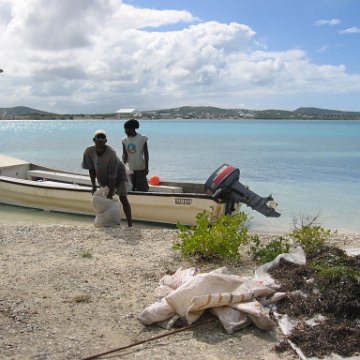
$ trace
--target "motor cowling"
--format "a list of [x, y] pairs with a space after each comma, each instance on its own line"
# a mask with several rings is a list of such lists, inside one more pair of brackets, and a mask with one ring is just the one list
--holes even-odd
[[231, 214], [235, 209], [235, 204], [240, 202], [244, 203], [253, 209], [268, 217], [278, 217], [281, 215], [275, 209], [277, 204], [274, 201], [273, 197], [270, 195], [266, 197], [262, 197], [251, 190], [240, 182], [240, 171], [239, 169], [227, 164], [223, 164], [209, 177], [205, 184], [205, 191], [213, 197], [216, 201], [225, 203], [225, 214]]

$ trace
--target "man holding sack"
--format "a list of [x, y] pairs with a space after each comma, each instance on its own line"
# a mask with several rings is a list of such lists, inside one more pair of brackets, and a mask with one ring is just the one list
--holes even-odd
[[96, 190], [96, 179], [98, 182], [100, 187], [108, 187], [109, 191], [106, 197], [111, 200], [116, 193], [118, 195], [124, 211], [127, 221], [129, 227], [132, 227], [131, 208], [127, 196], [127, 185], [128, 179], [124, 165], [117, 155], [114, 149], [110, 146], [106, 145], [107, 139], [105, 130], [97, 130], [93, 137], [94, 145], [87, 147], [83, 155], [82, 168], [89, 170], [92, 186], [92, 194], [94, 194]]

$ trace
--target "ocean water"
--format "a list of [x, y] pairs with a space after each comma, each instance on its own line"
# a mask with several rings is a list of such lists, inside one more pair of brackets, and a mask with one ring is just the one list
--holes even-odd
[[[251, 216], [249, 228], [255, 231], [274, 232], [292, 231], [293, 223], [317, 216], [317, 222], [324, 227], [341, 232], [360, 232], [360, 121], [246, 120], [180, 120], [141, 120], [139, 132], [148, 136], [148, 142], [150, 158], [150, 175], [158, 175], [160, 179], [205, 182], [214, 170], [224, 163], [238, 167], [241, 172], [240, 181], [262, 196], [272, 194], [279, 205], [279, 210], [283, 215], [279, 218], [266, 218], [244, 206], [244, 210]], [[124, 135], [123, 128], [124, 120], [108, 120], [70, 120], [0, 121], [0, 153], [55, 168], [83, 172], [80, 165], [84, 148], [92, 144], [93, 131], [104, 128], [108, 135], [108, 143], [121, 155], [121, 139]]]

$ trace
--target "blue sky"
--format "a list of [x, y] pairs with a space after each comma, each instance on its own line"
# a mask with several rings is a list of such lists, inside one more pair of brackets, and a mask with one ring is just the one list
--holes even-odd
[[[128, 2], [141, 7], [161, 9], [168, 9], [187, 10], [203, 21], [236, 22], [250, 26], [257, 34], [259, 41], [263, 41], [270, 50], [277, 51], [283, 51], [294, 48], [303, 49], [316, 64], [345, 64], [349, 71], [360, 72], [360, 63], [357, 58], [360, 53], [360, 1], [356, 0], [228, 0], [219, 1], [187, 0], [178, 1], [167, 0], [132, 0]], [[346, 35], [340, 32], [352, 28], [356, 28], [354, 33], [350, 33]], [[163, 30], [176, 28], [169, 26], [164, 26]], [[187, 25], [177, 25], [177, 29], [182, 28]]]
[[360, 41], [360, 0], [181, 0], [75, 0], [0, 0], [0, 66], [4, 71], [0, 76], [0, 108], [22, 105], [60, 113], [89, 113], [112, 112], [120, 108], [135, 108], [142, 110], [176, 107], [187, 105], [232, 108], [265, 109], [274, 108], [292, 110], [302, 106], [359, 111], [360, 79], [359, 45]]

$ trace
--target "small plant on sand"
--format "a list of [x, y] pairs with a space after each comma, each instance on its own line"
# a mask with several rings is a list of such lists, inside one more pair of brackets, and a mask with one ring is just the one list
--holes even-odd
[[181, 224], [177, 223], [178, 235], [181, 240], [173, 245], [173, 251], [179, 251], [183, 256], [197, 257], [208, 260], [216, 258], [236, 260], [240, 259], [239, 246], [248, 243], [249, 239], [248, 232], [248, 228], [244, 225], [249, 216], [241, 212], [235, 215], [224, 215], [211, 224], [209, 216], [205, 211], [197, 215], [196, 220], [196, 226], [188, 227]]
[[297, 241], [303, 248], [305, 252], [308, 257], [313, 257], [320, 253], [325, 245], [325, 243], [331, 235], [331, 231], [324, 228], [320, 226], [315, 223], [319, 215], [317, 215], [309, 220], [301, 218], [300, 224], [295, 218], [294, 223], [294, 230], [290, 235], [297, 240]]
[[261, 244], [259, 237], [255, 235], [251, 237], [249, 254], [254, 261], [258, 264], [263, 264], [269, 262], [273, 260], [280, 254], [288, 252], [290, 246], [287, 240], [282, 237], [272, 240], [266, 244]]
[[71, 302], [78, 303], [89, 303], [91, 300], [90, 295], [84, 294], [78, 294], [80, 295], [75, 295], [71, 300]]
[[82, 251], [81, 253], [80, 251], [80, 256], [83, 258], [92, 258], [92, 255], [90, 251]]

